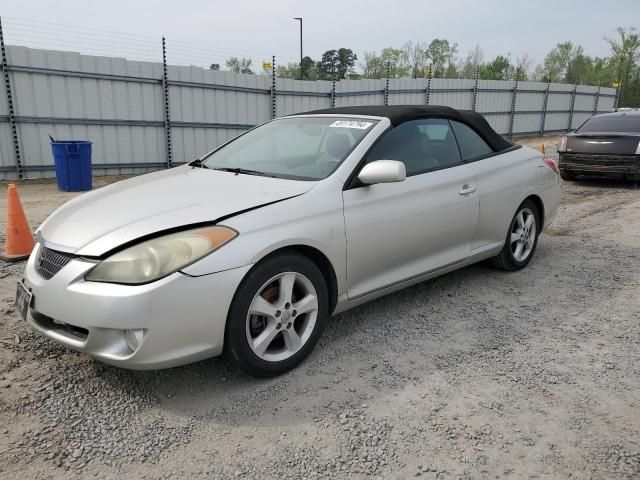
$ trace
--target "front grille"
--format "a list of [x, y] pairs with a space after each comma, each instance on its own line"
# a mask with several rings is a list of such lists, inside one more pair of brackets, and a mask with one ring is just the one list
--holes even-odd
[[66, 253], [50, 249], [44, 246], [41, 246], [36, 261], [36, 270], [46, 280], [50, 279], [62, 269], [73, 257], [73, 255]]

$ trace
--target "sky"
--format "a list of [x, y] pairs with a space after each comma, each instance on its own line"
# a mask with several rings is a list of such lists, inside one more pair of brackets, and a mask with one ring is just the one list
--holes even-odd
[[583, 46], [586, 54], [605, 57], [609, 49], [604, 37], [615, 37], [617, 26], [640, 25], [640, 0], [617, 0], [609, 2], [601, 0], [484, 0], [395, 0], [262, 0], [184, 0], [169, 2], [158, 0], [4, 0], [1, 12], [6, 44], [17, 43], [34, 47], [70, 50], [148, 60], [161, 58], [160, 37], [166, 36], [169, 62], [190, 64], [223, 63], [225, 58], [233, 55], [250, 57], [257, 63], [275, 54], [278, 64], [299, 60], [299, 24], [292, 17], [303, 17], [303, 53], [317, 60], [327, 49], [352, 48], [361, 60], [365, 51], [378, 51], [387, 46], [401, 47], [407, 41], [429, 42], [434, 38], [445, 38], [458, 44], [460, 58], [479, 43], [487, 61], [499, 54], [510, 54], [515, 58], [528, 53], [536, 64], [542, 62], [546, 53], [558, 42], [569, 40]]

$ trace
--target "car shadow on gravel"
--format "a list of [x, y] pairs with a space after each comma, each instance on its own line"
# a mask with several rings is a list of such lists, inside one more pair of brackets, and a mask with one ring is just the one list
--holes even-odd
[[[473, 265], [386, 296], [331, 318], [316, 349], [300, 367], [282, 376], [269, 379], [258, 379], [245, 375], [224, 359], [211, 359], [177, 368], [155, 371], [127, 371], [94, 362], [89, 363], [95, 375], [99, 375], [108, 387], [131, 396], [150, 395], [157, 399], [157, 406], [161, 411], [181, 417], [208, 418], [224, 424], [298, 423], [323, 412], [327, 405], [356, 400], [367, 401], [393, 394], [411, 385], [420, 384], [428, 377], [449, 367], [473, 360], [484, 352], [525, 342], [528, 338], [539, 333], [549, 318], [549, 305], [540, 301], [539, 292], [553, 287], [556, 296], [564, 301], [577, 301], [585, 310], [600, 301], [587, 293], [602, 279], [602, 262], [584, 262], [582, 257], [591, 251], [620, 263], [620, 269], [639, 253], [617, 245], [582, 244], [582, 251], [571, 246], [578, 238], [542, 236], [535, 258], [526, 269], [516, 272], [502, 272], [485, 263]], [[281, 406], [292, 401], [297, 407], [296, 415]], [[264, 405], [272, 406], [267, 419], [264, 415]], [[624, 274], [618, 284], [624, 285]]]
[[[385, 395], [385, 388], [397, 388], [416, 380], [415, 367], [401, 359], [407, 355], [419, 353], [429, 360], [420, 366], [423, 374], [428, 373], [424, 368], [426, 363], [432, 363], [432, 370], [437, 368], [436, 363], [446, 364], [447, 357], [459, 357], [460, 353], [471, 348], [493, 348], [522, 335], [515, 332], [504, 317], [495, 321], [487, 319], [474, 326], [464, 317], [473, 311], [465, 298], [472, 289], [487, 282], [494, 282], [504, 274], [483, 263], [466, 268], [386, 296], [331, 318], [327, 324], [320, 342], [307, 360], [298, 368], [282, 376], [266, 379], [253, 378], [241, 372], [224, 358], [215, 358], [176, 368], [154, 371], [126, 371], [94, 362], [91, 368], [119, 390], [129, 385], [144, 389], [160, 398], [161, 407], [179, 414], [193, 415], [218, 413], [217, 418], [234, 422], [237, 417], [232, 410], [252, 403], [250, 399], [272, 402], [282, 398], [303, 395], [307, 398], [309, 407], [318, 407], [328, 398], [341, 398], [357, 388]], [[135, 382], [119, 382], [122, 375], [135, 378]], [[477, 331], [473, 338], [468, 336], [468, 328]], [[400, 364], [396, 372], [393, 364], [397, 360]]]
[[[393, 394], [409, 386], [422, 383], [426, 378], [444, 369], [467, 362], [483, 352], [518, 344], [539, 333], [541, 312], [546, 308], [537, 295], [541, 282], [557, 284], [560, 293], [564, 279], [550, 273], [557, 262], [558, 250], [542, 240], [535, 259], [524, 271], [506, 273], [495, 269], [485, 263], [477, 264], [389, 295], [334, 317], [329, 321], [319, 345], [302, 366], [278, 378], [258, 379], [247, 376], [223, 359], [212, 359], [163, 371], [117, 373], [105, 377], [116, 388], [123, 388], [119, 375], [132, 375], [137, 381], [128, 384], [141, 388], [158, 398], [161, 410], [177, 415], [211, 419], [223, 424], [238, 425], [293, 424], [306, 421], [341, 402], [368, 401]], [[590, 264], [582, 264], [580, 278], [587, 279], [595, 275]], [[296, 414], [282, 407], [289, 402], [297, 406]], [[590, 300], [585, 296], [583, 306], [588, 309]], [[100, 370], [114, 368], [101, 365], [93, 367]], [[264, 405], [269, 405], [269, 416], [264, 415]]]

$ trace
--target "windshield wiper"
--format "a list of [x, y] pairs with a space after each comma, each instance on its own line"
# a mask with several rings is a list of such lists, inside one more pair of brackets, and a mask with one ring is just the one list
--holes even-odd
[[250, 175], [265, 176], [269, 177], [276, 178], [275, 175], [268, 174], [260, 171], [242, 168], [234, 167], [215, 167], [214, 170], [216, 170], [234, 173], [237, 175], [242, 174]]
[[209, 168], [204, 162], [204, 160], [205, 159], [199, 158], [188, 164], [193, 168]]

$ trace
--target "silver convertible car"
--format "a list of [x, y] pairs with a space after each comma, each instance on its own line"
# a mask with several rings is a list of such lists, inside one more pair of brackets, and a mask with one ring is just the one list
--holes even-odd
[[558, 208], [560, 188], [557, 164], [529, 148], [507, 142], [477, 113], [436, 106], [339, 107], [280, 118], [256, 127], [187, 165], [128, 179], [75, 198], [54, 212], [37, 230], [37, 243], [18, 288], [17, 305], [27, 322], [48, 338], [110, 364], [133, 369], [154, 369], [179, 365], [224, 353], [246, 372], [258, 376], [272, 376], [289, 370], [307, 357], [317, 342], [328, 317], [388, 293], [488, 258], [505, 270], [523, 269], [533, 257], [540, 232], [551, 222]]

